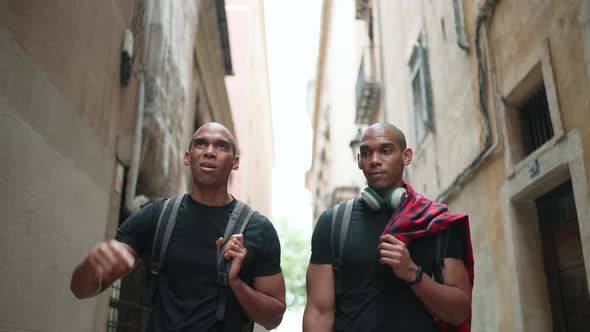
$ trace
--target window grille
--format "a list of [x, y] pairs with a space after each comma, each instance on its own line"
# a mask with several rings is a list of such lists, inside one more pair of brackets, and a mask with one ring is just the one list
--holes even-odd
[[518, 108], [521, 127], [522, 142], [525, 154], [528, 155], [537, 149], [554, 136], [547, 98], [545, 86], [546, 85], [542, 84], [530, 94]]

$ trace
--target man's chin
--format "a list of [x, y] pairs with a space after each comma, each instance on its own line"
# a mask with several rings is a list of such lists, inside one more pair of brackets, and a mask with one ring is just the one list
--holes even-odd
[[220, 180], [216, 178], [208, 176], [198, 176], [195, 181], [197, 185], [204, 186], [214, 186], [219, 184], [220, 182]]
[[221, 186], [227, 184], [229, 184], [229, 177], [225, 178], [219, 174], [199, 174], [195, 179], [194, 183], [204, 186]]
[[224, 178], [222, 170], [218, 169], [214, 172], [202, 172], [198, 170], [193, 173], [195, 183], [202, 186], [217, 186], [222, 185], [228, 183], [229, 179], [229, 174], [227, 178]]
[[369, 188], [370, 187], [378, 193], [381, 194], [386, 191], [394, 187], [392, 184], [378, 183], [368, 183]]

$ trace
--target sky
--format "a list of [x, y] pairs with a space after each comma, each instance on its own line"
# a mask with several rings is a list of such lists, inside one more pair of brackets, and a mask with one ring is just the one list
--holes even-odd
[[[272, 219], [285, 218], [288, 222], [288, 230], [301, 232], [309, 240], [312, 230], [312, 218], [311, 195], [305, 187], [305, 173], [311, 165], [312, 130], [310, 116], [307, 109], [307, 86], [315, 76], [319, 38], [320, 13], [322, 0], [299, 0], [295, 1], [277, 0], [264, 0], [269, 74], [274, 136], [275, 156], [273, 171], [273, 184]], [[302, 312], [288, 309], [277, 331], [284, 332], [295, 332], [302, 330]]]
[[296, 1], [274, 0], [264, 0], [269, 74], [275, 148], [275, 157], [273, 173], [273, 193], [272, 212], [273, 218], [286, 217], [289, 223], [289, 228], [296, 227], [306, 234], [310, 234], [312, 225], [311, 202], [311, 195], [305, 188], [305, 173], [311, 164], [311, 153], [312, 135], [311, 122], [307, 108], [307, 87], [309, 82], [314, 79], [317, 61], [317, 52], [319, 41], [319, 29], [321, 5], [321, 0], [300, 0]]

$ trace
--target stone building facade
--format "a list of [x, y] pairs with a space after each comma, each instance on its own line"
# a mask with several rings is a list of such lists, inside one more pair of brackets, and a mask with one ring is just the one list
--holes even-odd
[[7, 1], [0, 4], [0, 134], [4, 141], [0, 171], [0, 259], [3, 284], [0, 288], [4, 304], [0, 310], [0, 330], [39, 331], [105, 331], [126, 325], [128, 329], [140, 331], [145, 325], [146, 309], [138, 305], [141, 287], [140, 273], [125, 279], [97, 298], [77, 301], [69, 290], [69, 279], [75, 265], [95, 243], [112, 237], [118, 226], [134, 209], [157, 197], [174, 195], [190, 188], [190, 171], [182, 165], [182, 156], [196, 127], [208, 121], [217, 121], [235, 130], [224, 77], [233, 72], [224, 0], [178, 1], [139, 0], [81, 2], [72, 0], [46, 2], [32, 1]]
[[[356, 0], [352, 14], [357, 20], [357, 47], [338, 56], [353, 57], [369, 47], [373, 54], [362, 56], [355, 64], [359, 76], [342, 84], [357, 86], [356, 110], [347, 127], [350, 131], [378, 121], [386, 121], [401, 127], [414, 151], [414, 159], [404, 175], [417, 190], [431, 198], [448, 204], [451, 210], [468, 213], [471, 221], [471, 234], [476, 261], [473, 302], [473, 331], [571, 331], [584, 329], [590, 319], [590, 300], [588, 293], [590, 270], [590, 208], [589, 179], [590, 117], [586, 116], [590, 102], [589, 31], [590, 3], [586, 1], [377, 1]], [[319, 139], [314, 144], [314, 159], [323, 165], [349, 163], [329, 148], [323, 164], [318, 153]], [[372, 77], [367, 75], [367, 58], [374, 64]], [[348, 22], [330, 29], [345, 31], [351, 26]], [[308, 182], [319, 185], [322, 180], [316, 173]], [[341, 147], [354, 138], [352, 133], [347, 139], [337, 138]], [[330, 186], [348, 185], [348, 181], [338, 181]], [[330, 63], [323, 63], [320, 50], [321, 69], [329, 67]], [[318, 70], [319, 83], [325, 74]], [[324, 10], [333, 2], [326, 0]], [[323, 132], [316, 128], [316, 138]]]

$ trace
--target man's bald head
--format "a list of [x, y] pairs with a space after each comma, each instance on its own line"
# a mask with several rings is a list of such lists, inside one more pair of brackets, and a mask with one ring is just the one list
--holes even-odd
[[226, 135], [232, 150], [234, 156], [238, 155], [237, 144], [234, 135], [223, 125], [219, 123], [215, 122], [208, 122], [197, 129], [193, 135], [190, 141], [189, 146], [189, 151], [191, 150], [194, 139], [203, 131], [209, 129], [221, 131]]
[[389, 123], [382, 122], [378, 122], [368, 127], [363, 135], [363, 137], [369, 132], [382, 130], [391, 131], [397, 139], [399, 144], [402, 151], [406, 149], [407, 145], [405, 135], [400, 129], [393, 125]]

